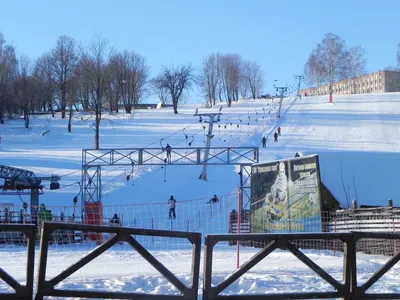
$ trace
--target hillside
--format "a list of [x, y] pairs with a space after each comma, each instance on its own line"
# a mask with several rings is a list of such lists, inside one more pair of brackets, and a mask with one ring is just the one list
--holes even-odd
[[[396, 94], [336, 96], [333, 104], [327, 103], [326, 97], [306, 97], [296, 100], [289, 98], [284, 101], [282, 119], [276, 119], [277, 104], [266, 100], [243, 100], [229, 108], [224, 106], [219, 127], [215, 125], [212, 146], [260, 146], [261, 134], [267, 134], [267, 147], [260, 150], [260, 162], [291, 157], [298, 151], [308, 154], [320, 154], [321, 179], [345, 208], [356, 197], [360, 205], [386, 205], [388, 198], [393, 198], [396, 204], [396, 177], [394, 171], [399, 164], [400, 136], [399, 114], [400, 110], [400, 94]], [[62, 177], [60, 191], [50, 191], [47, 187], [40, 199], [48, 206], [71, 206], [73, 197], [78, 194], [81, 174], [81, 148], [91, 148], [93, 144], [93, 116], [77, 113], [74, 117], [71, 134], [66, 131], [66, 122], [57, 115], [54, 119], [49, 116], [38, 116], [34, 118], [30, 129], [23, 129], [23, 120], [8, 120], [0, 126], [1, 142], [0, 148], [1, 164], [28, 169], [40, 176], [56, 174]], [[111, 168], [102, 170], [104, 205], [164, 202], [172, 193], [179, 201], [210, 197], [214, 194], [224, 195], [235, 191], [238, 185], [238, 177], [233, 167], [227, 166], [209, 167], [209, 182], [197, 180], [201, 168], [189, 167], [170, 167], [166, 170], [160, 168], [136, 167], [133, 173], [134, 181], [126, 182], [125, 177], [131, 168]], [[208, 125], [192, 115], [197, 106], [201, 112], [217, 111], [217, 108], [206, 109], [194, 104], [182, 106], [178, 115], [174, 115], [170, 108], [143, 110], [137, 110], [133, 116], [121, 113], [117, 115], [105, 114], [102, 121], [100, 144], [102, 148], [160, 147], [160, 143], [169, 143], [174, 147], [190, 147], [185, 136], [193, 137], [192, 147], [203, 146], [206, 132], [203, 127]], [[282, 129], [282, 135], [278, 143], [272, 143], [271, 134], [279, 124]], [[21, 203], [21, 199], [9, 196], [0, 196], [1, 201]], [[23, 201], [29, 201], [29, 196], [21, 196]], [[48, 129], [47, 135], [40, 134]], [[151, 189], [155, 184], [158, 189]]]

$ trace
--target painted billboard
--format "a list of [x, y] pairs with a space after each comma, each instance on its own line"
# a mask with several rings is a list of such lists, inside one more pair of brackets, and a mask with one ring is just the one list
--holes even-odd
[[313, 155], [289, 159], [257, 164], [253, 165], [251, 171], [251, 233], [304, 232], [321, 232], [321, 219], [320, 215], [321, 209], [319, 167], [317, 155]]

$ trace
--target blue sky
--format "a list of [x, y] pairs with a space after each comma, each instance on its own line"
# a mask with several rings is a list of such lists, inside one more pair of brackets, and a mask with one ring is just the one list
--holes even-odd
[[[400, 1], [394, 0], [373, 1], [369, 0], [333, 0], [297, 0], [204, 0], [200, 1], [178, 0], [122, 0], [114, 1], [90, 0], [80, 1], [76, 0], [60, 1], [46, 0], [28, 1], [15, 0], [1, 2], [0, 28], [8, 42], [17, 47], [18, 53], [35, 58], [53, 47], [58, 36], [65, 34], [79, 41], [89, 41], [98, 33], [109, 39], [111, 45], [120, 50], [126, 49], [135, 51], [146, 57], [153, 75], [157, 74], [163, 65], [192, 63], [195, 67], [199, 67], [202, 58], [212, 53], [238, 53], [245, 59], [257, 61], [264, 68], [266, 84], [265, 92], [273, 92], [274, 79], [279, 85], [292, 84], [294, 75], [301, 74], [305, 63], [311, 51], [327, 32], [336, 33], [344, 39], [349, 47], [359, 45], [366, 50], [368, 59], [367, 70], [373, 72], [396, 64], [396, 52], [400, 37], [398, 33], [398, 13], [400, 9]], [[201, 99], [201, 95], [193, 93], [191, 102]]]

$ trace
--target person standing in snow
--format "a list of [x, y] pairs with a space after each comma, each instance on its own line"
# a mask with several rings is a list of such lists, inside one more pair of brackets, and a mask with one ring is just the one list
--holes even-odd
[[281, 130], [280, 126], [278, 126], [277, 130], [279, 137], [281, 134]]
[[206, 203], [212, 204], [210, 203], [215, 203], [219, 202], [219, 200], [216, 194], [215, 196], [214, 194], [213, 198], [212, 198]]
[[274, 142], [278, 142], [278, 135], [276, 131], [274, 134]]
[[266, 148], [266, 138], [267, 137], [263, 136], [261, 141], [262, 143], [262, 147], [265, 148]]
[[176, 219], [176, 215], [175, 211], [176, 201], [173, 196], [174, 195], [171, 195], [169, 201], [168, 199], [169, 215], [169, 219], [173, 219], [172, 218]]
[[171, 163], [171, 149], [172, 149], [170, 145], [168, 143], [166, 147], [165, 147], [167, 158], [167, 162], [170, 163]]
[[110, 221], [110, 225], [113, 226], [119, 226], [120, 224], [120, 220], [119, 216], [115, 213]]

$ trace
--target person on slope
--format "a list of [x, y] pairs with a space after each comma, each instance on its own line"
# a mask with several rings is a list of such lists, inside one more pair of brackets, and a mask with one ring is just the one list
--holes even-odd
[[277, 130], [279, 137], [281, 134], [281, 130], [280, 126], [278, 126]]
[[214, 194], [213, 198], [212, 198], [207, 202], [208, 204], [215, 203], [219, 202], [219, 200], [216, 194], [215, 196]]
[[166, 154], [166, 158], [168, 163], [171, 163], [171, 152], [172, 148], [168, 143], [166, 147], [165, 146]]
[[261, 141], [262, 143], [262, 147], [265, 148], [266, 148], [266, 138], [267, 137], [263, 136]]
[[113, 226], [119, 226], [120, 224], [120, 220], [119, 216], [115, 213], [110, 221], [110, 225]]
[[176, 215], [175, 211], [176, 201], [173, 196], [174, 195], [171, 195], [169, 201], [168, 199], [169, 215], [169, 219], [173, 219], [172, 218], [176, 219]]
[[274, 134], [274, 142], [278, 142], [278, 134], [276, 131]]

